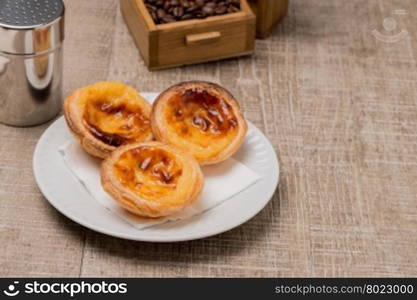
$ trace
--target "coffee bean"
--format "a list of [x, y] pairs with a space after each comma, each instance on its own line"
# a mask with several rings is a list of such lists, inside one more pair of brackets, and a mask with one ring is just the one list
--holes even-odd
[[204, 6], [206, 1], [204, 0], [196, 0], [195, 2], [197, 6], [202, 7]]
[[169, 23], [174, 22], [177, 20], [171, 15], [165, 15], [162, 19], [162, 21], [165, 23]]
[[181, 20], [188, 20], [193, 18], [193, 15], [188, 13], [189, 14], [184, 14], [181, 18]]
[[162, 19], [164, 16], [165, 18], [166, 12], [162, 9], [157, 9], [157, 12], [156, 13], [158, 18]]
[[189, 7], [190, 7], [190, 2], [187, 0], [181, 0], [181, 6], [185, 9]]
[[183, 7], [179, 6], [178, 6], [174, 8], [172, 13], [174, 14], [172, 15], [178, 18], [181, 18], [183, 16], [184, 12], [184, 11]]
[[203, 12], [208, 15], [213, 15], [214, 11], [213, 7], [206, 5], [202, 8], [202, 10]]
[[217, 6], [217, 3], [213, 2], [209, 2], [205, 4], [204, 7], [206, 7], [213, 8]]
[[240, 0], [143, 0], [148, 11], [156, 24], [162, 24], [185, 20], [196, 19], [201, 19], [212, 16], [233, 13], [240, 11]]
[[229, 14], [230, 13], [238, 12], [240, 9], [238, 9], [238, 8], [234, 6], [230, 6], [227, 10]]
[[158, 9], [156, 7], [148, 3], [147, 2], [146, 6], [149, 12], [154, 12]]
[[203, 19], [207, 17], [206, 13], [202, 12], [204, 11], [200, 11], [195, 14], [195, 18], [199, 19]]
[[226, 6], [220, 6], [215, 9], [215, 14], [219, 15], [224, 14], [228, 11], [227, 10]]
[[199, 9], [198, 5], [197, 5], [194, 3], [187, 8], [187, 12], [192, 13], [198, 10]]

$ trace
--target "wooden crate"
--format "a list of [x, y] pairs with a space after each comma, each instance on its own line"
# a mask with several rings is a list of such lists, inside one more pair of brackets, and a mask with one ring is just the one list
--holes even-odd
[[256, 19], [246, 0], [241, 0], [241, 11], [230, 14], [209, 17], [205, 19], [196, 19], [165, 24], [155, 24], [145, 6], [143, 0], [120, 0], [121, 11], [141, 54], [149, 69], [153, 70], [177, 66], [252, 54], [254, 50], [254, 43], [256, 27]]
[[289, 0], [249, 0], [250, 5], [257, 18], [256, 30], [256, 34], [258, 38], [265, 38], [269, 36], [275, 25], [283, 19], [287, 15], [288, 9]]

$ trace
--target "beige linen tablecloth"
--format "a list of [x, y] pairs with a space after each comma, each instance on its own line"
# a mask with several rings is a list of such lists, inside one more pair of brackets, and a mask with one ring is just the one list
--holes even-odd
[[[141, 60], [122, 18], [116, 0], [69, 0], [67, 4], [67, 36], [65, 50], [64, 94], [78, 87], [100, 80], [121, 80], [143, 91], [159, 91], [179, 81], [198, 79], [218, 82], [232, 91], [241, 102], [247, 117], [269, 137], [279, 156], [282, 171], [280, 186], [270, 204], [259, 214], [245, 225], [218, 236], [191, 242], [171, 244], [157, 244], [125, 241], [93, 232], [70, 221], [51, 207], [38, 190], [32, 172], [32, 155], [37, 140], [48, 125], [25, 129], [0, 126], [0, 276], [9, 276], [245, 276], [417, 276], [417, 95], [417, 2], [413, 0], [353, 1], [291, 1], [289, 15], [268, 40], [257, 41], [255, 56], [149, 73]], [[407, 34], [393, 44], [374, 37], [373, 30], [389, 36], [398, 35], [402, 29]]]

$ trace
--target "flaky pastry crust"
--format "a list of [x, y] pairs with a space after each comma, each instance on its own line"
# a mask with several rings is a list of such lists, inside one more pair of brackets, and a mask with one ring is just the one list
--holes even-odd
[[242, 114], [237, 100], [226, 90], [217, 84], [199, 81], [192, 81], [178, 84], [169, 88], [159, 95], [153, 106], [151, 117], [152, 130], [155, 138], [159, 141], [173, 145], [191, 153], [201, 165], [215, 164], [225, 160], [235, 153], [243, 143], [247, 132], [247, 123]]
[[117, 82], [99, 82], [76, 90], [67, 97], [64, 104], [64, 115], [70, 130], [79, 141], [84, 149], [90, 154], [96, 157], [105, 158], [118, 147], [125, 144], [150, 141], [153, 137], [150, 125], [150, 121], [151, 105], [144, 99], [140, 96], [136, 90], [121, 83]]
[[104, 189], [111, 196], [125, 209], [136, 215], [153, 218], [171, 215], [180, 211], [193, 203], [201, 193], [204, 182], [203, 174], [197, 161], [190, 155], [175, 147], [158, 142], [141, 143], [124, 145], [115, 150], [108, 158], [104, 160], [101, 169], [101, 182]]

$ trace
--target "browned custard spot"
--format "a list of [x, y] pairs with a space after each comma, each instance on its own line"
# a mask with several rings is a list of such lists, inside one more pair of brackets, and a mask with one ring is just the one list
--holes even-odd
[[91, 100], [87, 102], [84, 112], [83, 119], [86, 126], [94, 137], [109, 145], [117, 147], [119, 146], [137, 141], [141, 138], [149, 134], [150, 130], [150, 120], [144, 115], [140, 106], [125, 101], [113, 102], [106, 100], [99, 99], [97, 100]]
[[144, 146], [127, 151], [120, 156], [113, 169], [116, 175], [122, 184], [139, 195], [154, 199], [154, 197], [163, 196], [171, 192], [176, 188], [179, 178], [182, 174], [182, 168], [172, 155], [164, 150], [152, 147]]
[[215, 96], [204, 90], [192, 89], [188, 89], [171, 97], [168, 101], [169, 106], [171, 110], [167, 116], [169, 124], [177, 124], [176, 127], [180, 129], [178, 132], [183, 135], [190, 135], [190, 132], [187, 128], [188, 125], [198, 130], [201, 134], [208, 135], [226, 135], [236, 130], [238, 125], [236, 117], [231, 106], [225, 101]]

